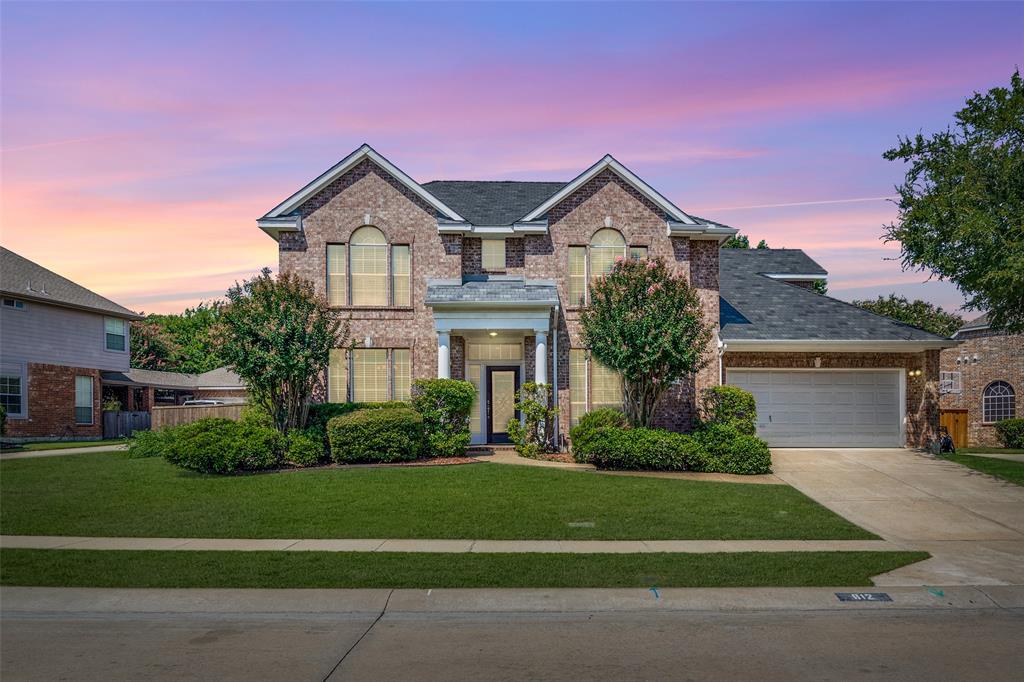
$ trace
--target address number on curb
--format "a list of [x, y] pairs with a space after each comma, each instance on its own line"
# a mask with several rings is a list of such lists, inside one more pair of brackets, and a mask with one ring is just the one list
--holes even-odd
[[837, 597], [840, 601], [847, 602], [890, 602], [894, 600], [886, 593], [874, 593], [866, 592], [864, 593], [835, 593]]

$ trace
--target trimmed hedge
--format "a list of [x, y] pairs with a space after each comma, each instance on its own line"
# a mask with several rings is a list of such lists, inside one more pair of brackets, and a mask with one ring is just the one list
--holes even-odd
[[689, 436], [659, 429], [603, 427], [589, 434], [586, 441], [586, 449], [588, 460], [600, 469], [641, 470], [684, 470], [690, 468], [690, 461], [699, 456], [700, 446]]
[[719, 423], [704, 424], [692, 435], [702, 445], [706, 458], [702, 463], [694, 462], [694, 470], [701, 471], [750, 475], [771, 473], [771, 456], [767, 444], [754, 436], [741, 433], [734, 425]]
[[470, 414], [476, 395], [476, 388], [468, 381], [448, 379], [419, 379], [413, 382], [412, 393], [412, 406], [422, 417], [425, 433], [427, 455], [438, 457], [456, 457], [464, 455], [471, 441], [470, 422]]
[[579, 462], [588, 462], [588, 447], [589, 441], [597, 430], [609, 427], [613, 427], [622, 429], [628, 428], [629, 424], [627, 417], [620, 411], [609, 408], [602, 408], [584, 414], [576, 426], [572, 427], [569, 434], [573, 456]]
[[169, 462], [183, 468], [209, 473], [229, 473], [240, 470], [257, 470], [275, 467], [280, 463], [284, 447], [284, 437], [277, 431], [270, 428], [219, 418], [210, 418], [183, 425], [162, 430], [165, 444], [164, 456]]
[[326, 433], [328, 423], [332, 418], [352, 413], [357, 410], [368, 409], [408, 408], [410, 403], [399, 401], [386, 401], [384, 402], [357, 402], [335, 403], [313, 403], [309, 405], [306, 425], [306, 429], [320, 430]]
[[725, 424], [733, 427], [741, 434], [753, 436], [756, 432], [756, 402], [752, 393], [738, 387], [727, 385], [719, 385], [707, 388], [701, 393], [700, 418], [702, 424]]
[[998, 437], [1005, 447], [1012, 448], [1024, 448], [1024, 418], [1016, 418], [999, 421], [995, 425], [995, 429]]
[[317, 465], [326, 458], [325, 442], [326, 438], [322, 431], [315, 429], [306, 429], [304, 430], [294, 430], [289, 433], [287, 439], [287, 449], [285, 455], [285, 459], [296, 466], [305, 467]]
[[407, 406], [399, 408], [379, 409], [362, 409], [329, 419], [327, 430], [332, 460], [339, 463], [372, 462], [391, 462], [417, 459], [422, 450], [425, 436], [423, 418], [414, 410]]
[[161, 457], [169, 446], [168, 433], [172, 428], [156, 431], [135, 431], [129, 441], [125, 456], [129, 458], [138, 458]]

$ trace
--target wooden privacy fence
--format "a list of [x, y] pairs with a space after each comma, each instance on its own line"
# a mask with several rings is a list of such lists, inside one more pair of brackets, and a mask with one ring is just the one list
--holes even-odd
[[967, 428], [968, 410], [964, 409], [944, 409], [940, 411], [940, 425], [947, 429], [953, 441], [956, 448], [967, 447]]
[[103, 438], [108, 439], [130, 437], [134, 431], [150, 429], [151, 420], [150, 413], [145, 411], [104, 411], [102, 415], [103, 421]]
[[152, 408], [152, 430], [159, 430], [165, 427], [191, 423], [204, 418], [225, 418], [235, 420], [239, 419], [246, 404], [226, 404], [224, 405], [176, 406], [160, 406]]

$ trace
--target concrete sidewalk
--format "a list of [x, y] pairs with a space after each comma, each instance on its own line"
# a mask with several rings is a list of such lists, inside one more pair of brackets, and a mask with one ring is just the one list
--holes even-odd
[[69, 455], [121, 451], [128, 449], [126, 444], [114, 444], [116, 445], [89, 446], [70, 448], [62, 448], [46, 450], [42, 450], [18, 452], [0, 452], [0, 460], [10, 460], [49, 457]]
[[460, 553], [713, 553], [756, 552], [891, 551], [908, 549], [899, 544], [882, 540], [817, 540], [813, 541], [793, 540], [648, 540], [642, 541], [530, 540], [388, 539], [263, 539], [94, 537], [2, 535], [0, 539], [0, 548], [109, 550], [264, 551], [381, 552]]

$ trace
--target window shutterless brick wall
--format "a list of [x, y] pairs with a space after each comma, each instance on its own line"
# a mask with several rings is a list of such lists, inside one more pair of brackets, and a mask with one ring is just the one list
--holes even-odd
[[[27, 368], [27, 394], [28, 418], [8, 418], [6, 438], [17, 439], [89, 439], [102, 437], [102, 416], [101, 412], [102, 396], [99, 370], [37, 363], [28, 363]], [[75, 376], [90, 376], [93, 380], [93, 423], [89, 425], [75, 424]]]
[[762, 353], [727, 352], [723, 357], [725, 382], [728, 383], [728, 368], [815, 369], [815, 358], [820, 359], [820, 369], [865, 369], [876, 368], [913, 370], [922, 369], [921, 377], [906, 377], [906, 414], [907, 418], [906, 443], [907, 447], [925, 447], [936, 437], [939, 417], [938, 385], [939, 381], [939, 350], [916, 353]]
[[[406, 347], [412, 350], [412, 378], [432, 378], [437, 372], [437, 341], [431, 310], [423, 304], [427, 278], [453, 279], [481, 272], [479, 239], [437, 234], [435, 211], [369, 160], [363, 162], [302, 205], [304, 232], [300, 235], [283, 234], [280, 244], [280, 270], [311, 279], [319, 292], [326, 293], [326, 244], [348, 242], [351, 232], [367, 223], [383, 231], [389, 242], [412, 245], [412, 306], [408, 308], [339, 308], [342, 315], [351, 316], [351, 336], [361, 342], [368, 338], [374, 347]], [[567, 301], [568, 245], [588, 245], [593, 234], [610, 220], [611, 227], [622, 233], [628, 246], [646, 246], [650, 256], [662, 256], [690, 279], [704, 305], [706, 318], [716, 331], [718, 327], [718, 244], [713, 241], [694, 241], [666, 236], [666, 215], [656, 206], [610, 171], [594, 178], [549, 213], [549, 234], [509, 238], [506, 242], [506, 273], [556, 281], [561, 301]], [[688, 431], [695, 413], [694, 395], [702, 388], [717, 383], [716, 347], [713, 340], [707, 347], [708, 366], [693, 379], [673, 388], [661, 403], [656, 420], [657, 425]], [[569, 347], [581, 347], [578, 311], [561, 306], [554, 328], [558, 334], [561, 423], [563, 434], [568, 432], [570, 408], [568, 358]], [[462, 377], [464, 370], [464, 342], [453, 334], [451, 347], [452, 377]], [[528, 366], [523, 381], [533, 380], [533, 340], [523, 348]], [[549, 362], [549, 381], [553, 381], [554, 362]]]
[[[968, 445], [973, 446], [1001, 446], [993, 425], [983, 423], [982, 398], [985, 387], [994, 381], [1005, 381], [1013, 387], [1016, 397], [1016, 417], [1024, 417], [1024, 335], [1011, 335], [991, 330], [962, 333], [958, 338], [963, 340], [959, 346], [943, 350], [941, 354], [941, 371], [957, 371], [961, 373], [962, 391], [958, 394], [946, 394], [941, 397], [941, 407], [947, 409], [968, 409]], [[957, 357], [968, 356], [968, 361], [957, 364]]]

